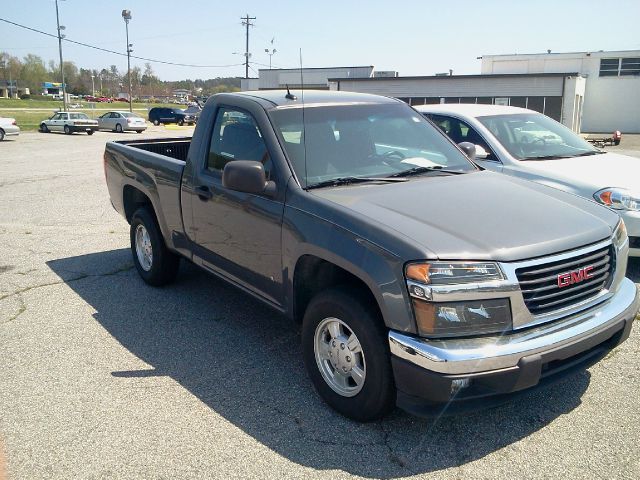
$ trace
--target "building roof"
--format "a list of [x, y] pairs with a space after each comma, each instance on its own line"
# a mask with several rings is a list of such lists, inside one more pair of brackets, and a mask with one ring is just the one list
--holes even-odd
[[470, 79], [479, 78], [483, 79], [490, 78], [519, 77], [561, 77], [576, 76], [581, 75], [577, 72], [564, 72], [560, 73], [524, 73], [502, 74], [483, 74], [463, 75], [429, 76], [411, 76], [389, 77], [378, 77], [356, 78], [351, 77], [343, 78], [329, 78], [329, 82], [350, 81], [391, 81], [426, 80], [441, 81], [449, 79]]
[[485, 57], [515, 57], [538, 56], [557, 56], [566, 55], [570, 56], [581, 55], [614, 56], [625, 55], [625, 54], [640, 55], [640, 50], [613, 50], [609, 51], [601, 50], [594, 51], [594, 50], [589, 51], [567, 52], [552, 52], [526, 53], [522, 54], [518, 53], [498, 54], [486, 54], [477, 58], [481, 59]]
[[430, 105], [419, 105], [412, 107], [422, 113], [447, 114], [458, 114], [473, 117], [478, 117], [494, 115], [513, 114], [530, 113], [533, 111], [524, 108], [508, 106], [483, 104], [434, 104]]
[[[352, 69], [369, 68], [371, 69], [376, 68], [372, 65], [363, 65], [359, 66], [348, 66], [326, 67], [302, 67], [302, 70], [325, 70], [346, 69]], [[259, 69], [259, 72], [266, 71], [299, 71], [300, 68], [266, 68], [262, 69]]]
[[[399, 102], [399, 100], [381, 96], [361, 93], [339, 91], [317, 90], [304, 90], [304, 106], [317, 106], [327, 104], [351, 104], [362, 103], [391, 104]], [[237, 92], [236, 94], [265, 100], [270, 102], [275, 106], [292, 106], [297, 105], [302, 106], [302, 101], [303, 95], [301, 90], [291, 90], [291, 93], [297, 97], [294, 101], [286, 98], [287, 90], [281, 89], [279, 90], [266, 90]]]

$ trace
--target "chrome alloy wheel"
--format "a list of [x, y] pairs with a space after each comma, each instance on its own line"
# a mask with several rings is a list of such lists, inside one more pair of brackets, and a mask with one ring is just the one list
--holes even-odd
[[135, 248], [138, 261], [143, 270], [147, 272], [151, 270], [153, 259], [153, 253], [151, 241], [147, 230], [144, 225], [141, 224], [137, 226], [135, 234]]
[[352, 397], [358, 394], [364, 386], [366, 374], [366, 366], [364, 354], [360, 343], [356, 335], [342, 320], [333, 317], [323, 319], [318, 325], [315, 331], [314, 342], [314, 352], [317, 365], [325, 382], [338, 394], [345, 397]]

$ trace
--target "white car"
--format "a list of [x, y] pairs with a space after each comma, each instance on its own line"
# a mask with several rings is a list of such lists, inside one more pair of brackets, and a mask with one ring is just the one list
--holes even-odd
[[640, 159], [597, 149], [567, 128], [549, 117], [531, 110], [506, 106], [470, 104], [417, 105], [415, 108], [434, 122], [456, 143], [469, 142], [476, 145], [476, 163], [487, 169], [531, 180], [588, 198], [613, 209], [623, 218], [628, 232], [630, 244], [630, 256], [640, 256]]
[[91, 119], [84, 113], [68, 112], [58, 112], [48, 119], [41, 122], [39, 128], [42, 133], [57, 132], [63, 132], [66, 134], [71, 134], [75, 132], [85, 132], [89, 135], [92, 135], [98, 128], [98, 121]]
[[120, 133], [124, 131], [136, 131], [138, 134], [147, 129], [146, 121], [142, 117], [127, 111], [110, 111], [97, 118], [100, 130], [112, 130]]
[[20, 129], [17, 124], [14, 118], [4, 118], [0, 117], [0, 141], [4, 140], [5, 136], [19, 135]]

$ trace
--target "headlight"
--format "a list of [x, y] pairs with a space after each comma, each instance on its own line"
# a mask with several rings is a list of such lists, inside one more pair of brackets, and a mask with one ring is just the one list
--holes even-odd
[[424, 284], [431, 284], [435, 285], [469, 283], [483, 282], [495, 280], [501, 280], [504, 278], [497, 264], [490, 262], [441, 262], [436, 262], [409, 264], [406, 269], [406, 274], [407, 278]]
[[513, 329], [509, 298], [449, 302], [432, 302], [432, 292], [445, 293], [449, 285], [492, 282], [504, 279], [504, 275], [497, 264], [492, 262], [437, 262], [408, 264], [405, 270], [408, 287], [419, 334], [425, 336], [449, 337], [453, 336], [474, 335], [503, 332]]
[[624, 221], [621, 218], [614, 232], [613, 237], [613, 242], [614, 246], [618, 249], [622, 248], [628, 239], [626, 228]]
[[631, 210], [636, 211], [640, 210], [640, 194], [632, 192], [628, 190], [619, 188], [606, 188], [595, 193], [594, 197], [596, 201], [613, 209], [626, 210]]

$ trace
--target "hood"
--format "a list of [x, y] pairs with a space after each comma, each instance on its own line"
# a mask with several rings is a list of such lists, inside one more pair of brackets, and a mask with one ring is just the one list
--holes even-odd
[[449, 176], [435, 175], [416, 177], [404, 183], [364, 184], [313, 190], [313, 194], [368, 218], [369, 222], [399, 233], [424, 250], [426, 255], [443, 259], [455, 259], [511, 261], [558, 253], [603, 240], [611, 235], [618, 221], [617, 214], [593, 202], [549, 187], [486, 171]]
[[591, 156], [552, 160], [536, 161], [520, 161], [519, 166], [535, 174], [539, 177], [546, 177], [568, 186], [577, 188], [581, 194], [590, 198], [595, 192], [607, 187], [620, 187], [640, 192], [640, 159], [615, 153], [606, 152], [601, 154]]

